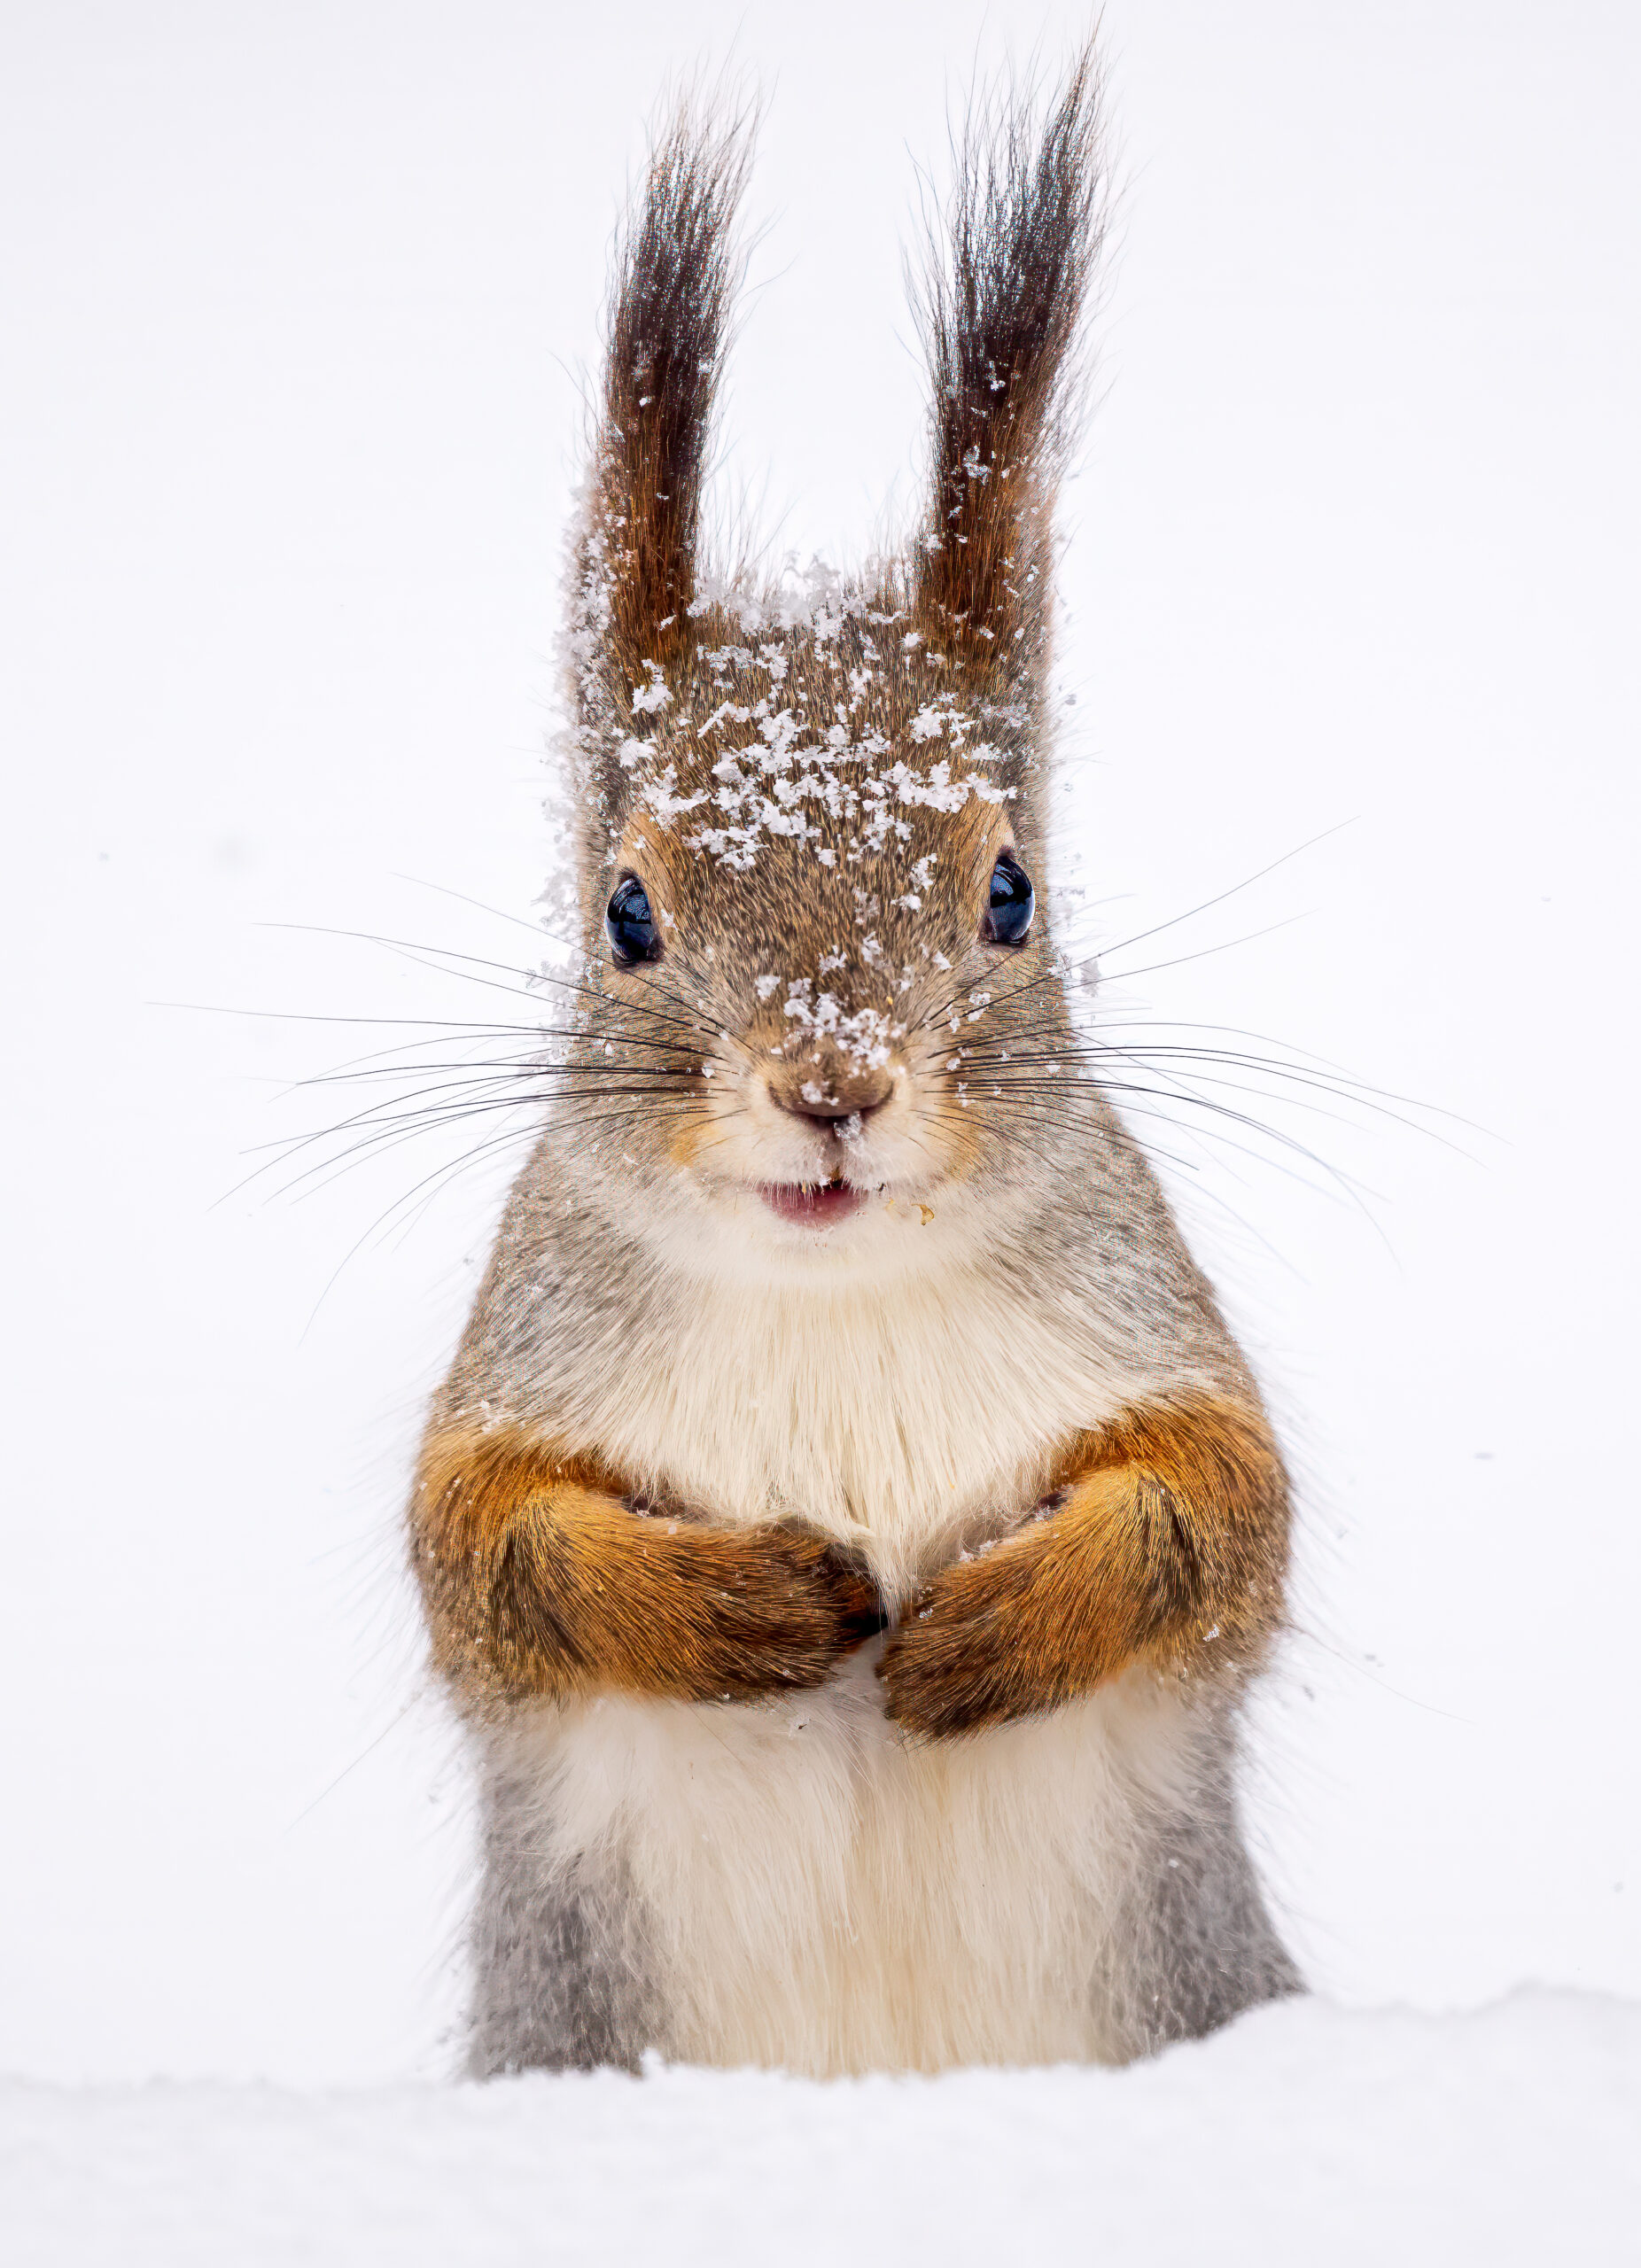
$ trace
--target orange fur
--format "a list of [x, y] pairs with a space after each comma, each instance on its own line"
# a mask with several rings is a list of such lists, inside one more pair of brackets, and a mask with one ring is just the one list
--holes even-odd
[[1138, 1661], [1178, 1673], [1217, 1673], [1255, 1659], [1279, 1614], [1287, 1532], [1287, 1479], [1266, 1426], [1251, 1409], [1207, 1397], [1137, 1410], [1069, 1446], [1039, 1517], [980, 1555], [943, 1570], [889, 1638], [882, 1667], [890, 1715], [917, 1734], [952, 1735], [1037, 1713], [1084, 1694]]
[[731, 1532], [710, 1528], [674, 1505], [635, 1502], [605, 1465], [507, 1431], [490, 1433], [436, 1430], [424, 1445], [412, 1514], [416, 1565], [424, 1591], [438, 1666], [467, 1700], [552, 1698], [613, 1689], [692, 1700], [739, 1699], [820, 1683], [839, 1658], [881, 1625], [876, 1593], [864, 1575], [821, 1539], [785, 1526]]

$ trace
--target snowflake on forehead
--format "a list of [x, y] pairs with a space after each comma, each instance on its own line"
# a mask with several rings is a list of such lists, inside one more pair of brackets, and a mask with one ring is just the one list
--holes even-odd
[[[765, 846], [778, 840], [809, 845], [820, 866], [854, 865], [912, 840], [908, 814], [921, 808], [953, 814], [972, 798], [996, 805], [1015, 794], [986, 775], [1004, 754], [951, 690], [935, 690], [922, 699], [900, 732], [887, 728], [873, 704], [906, 693], [859, 623], [893, 623], [829, 579], [783, 595], [761, 619], [735, 617], [754, 643], [729, 642], [697, 650], [698, 680], [717, 699], [697, 723], [680, 714], [670, 744], [622, 736], [616, 753], [624, 770], [657, 773], [640, 788], [640, 798], [652, 816], [669, 827], [694, 816], [684, 845], [736, 872], [749, 872]], [[793, 680], [797, 636], [822, 655], [853, 620], [860, 659], [826, 659], [834, 690], [830, 718], [810, 715]], [[664, 757], [682, 734], [712, 757], [704, 784], [688, 792], [680, 788], [677, 763]], [[633, 692], [634, 709], [656, 717], [673, 703], [657, 664], [645, 664], [649, 682]], [[927, 885], [926, 860], [919, 860], [906, 903], [915, 906]]]

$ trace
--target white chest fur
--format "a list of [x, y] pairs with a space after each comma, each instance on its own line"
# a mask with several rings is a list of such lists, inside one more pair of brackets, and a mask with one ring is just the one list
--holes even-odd
[[863, 1552], [887, 1596], [898, 1599], [947, 1552], [957, 1532], [979, 1519], [1006, 1520], [1030, 1504], [1054, 1448], [1077, 1429], [1097, 1425], [1155, 1387], [1138, 1364], [1116, 1362], [1068, 1320], [1010, 1293], [1008, 1283], [955, 1270], [884, 1289], [707, 1286], [682, 1314], [662, 1358], [623, 1377], [602, 1418], [603, 1437], [618, 1462], [660, 1477], [719, 1518], [741, 1523], [797, 1515]]

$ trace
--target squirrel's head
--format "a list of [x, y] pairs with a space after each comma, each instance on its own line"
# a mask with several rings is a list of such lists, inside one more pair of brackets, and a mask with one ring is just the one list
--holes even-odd
[[802, 1266], [860, 1265], [945, 1215], [960, 1221], [1048, 1164], [1067, 1008], [1042, 899], [1052, 516], [1083, 303], [1100, 233], [1100, 183], [1094, 80], [1086, 57], [1045, 120], [1021, 103], [974, 122], [962, 149], [948, 246], [931, 263], [923, 304], [933, 392], [929, 504], [909, 552], [851, 583], [823, 574], [762, 592], [712, 578], [696, 557], [705, 445], [736, 270], [730, 230], [749, 154], [745, 128], [681, 118], [659, 147], [621, 252], [587, 512], [577, 540], [569, 639], [587, 990], [573, 1091], [590, 1158], [614, 1163], [648, 1223]]

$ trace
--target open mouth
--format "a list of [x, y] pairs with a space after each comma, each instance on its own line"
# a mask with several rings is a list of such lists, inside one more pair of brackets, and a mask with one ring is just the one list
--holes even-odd
[[758, 1193], [778, 1216], [795, 1224], [813, 1227], [825, 1227], [854, 1213], [865, 1200], [862, 1192], [840, 1180], [820, 1184], [774, 1184], [762, 1185]]

